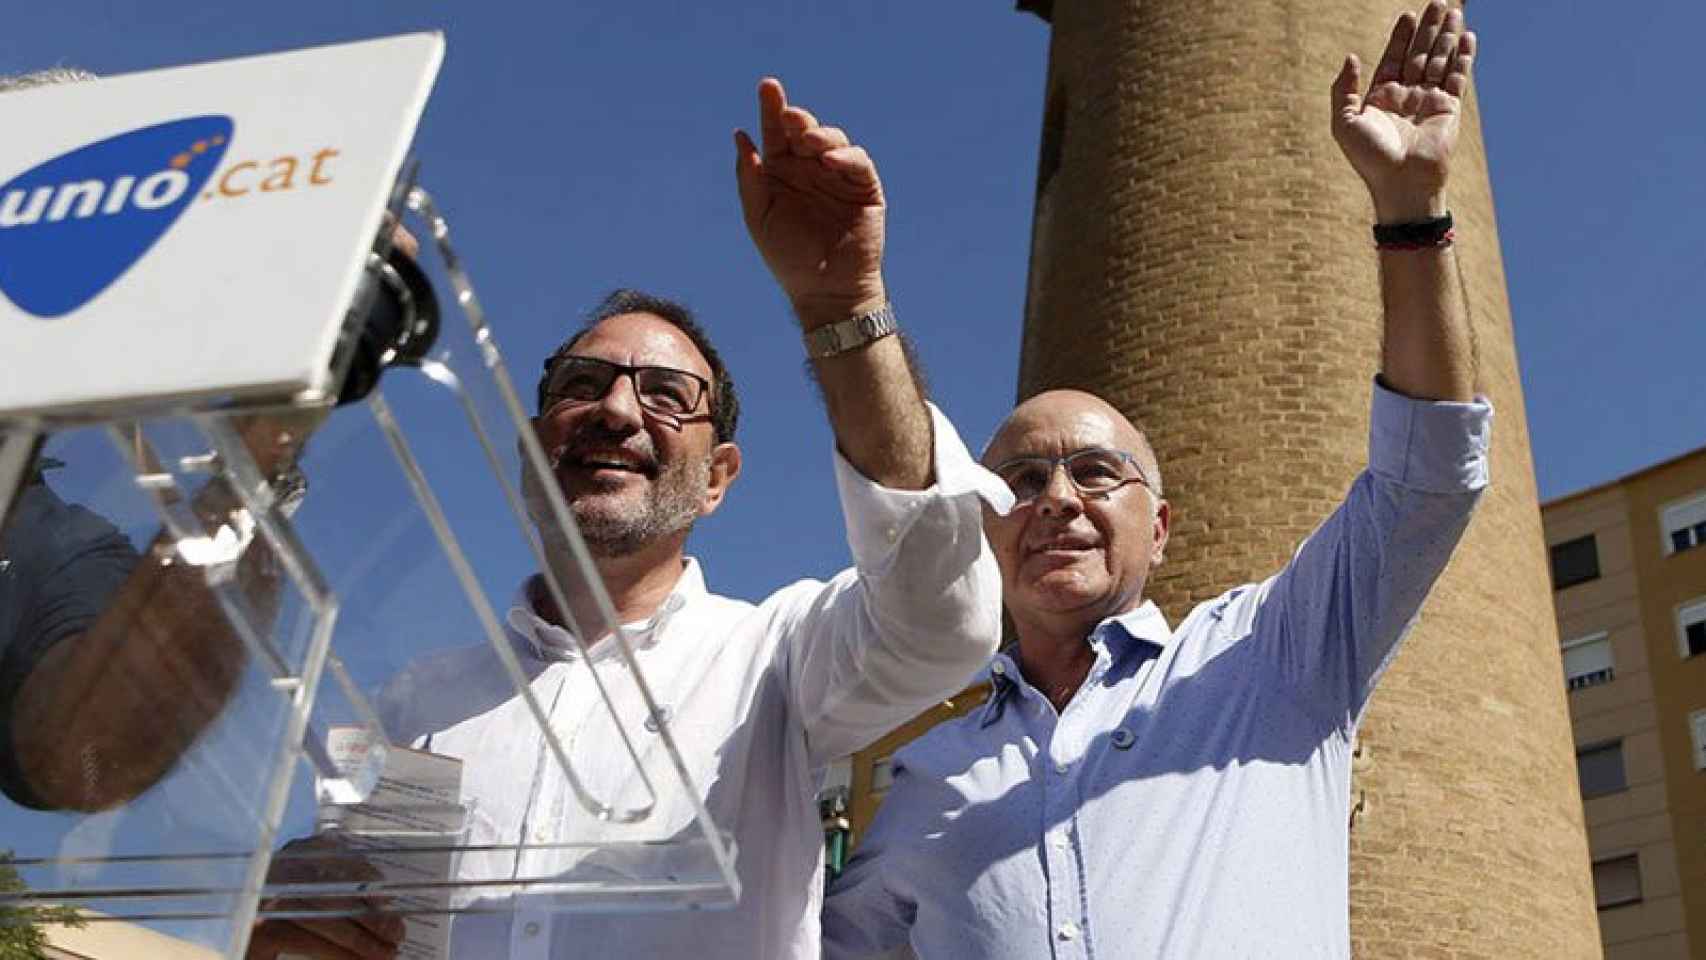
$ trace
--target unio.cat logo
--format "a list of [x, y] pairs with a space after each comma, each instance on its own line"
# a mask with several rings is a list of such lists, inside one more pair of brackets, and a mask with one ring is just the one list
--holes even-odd
[[60, 154], [0, 185], [0, 291], [21, 309], [44, 318], [61, 317], [87, 303], [132, 267], [174, 224], [218, 166], [232, 140], [234, 125], [230, 116], [204, 115], [143, 127]]
[[333, 182], [332, 166], [340, 151], [332, 148], [265, 159], [236, 159], [218, 173], [233, 141], [234, 121], [227, 115], [203, 115], [143, 127], [62, 153], [0, 184], [0, 293], [21, 309], [40, 318], [59, 318], [79, 309], [115, 283], [159, 241], [197, 197], [212, 201], [323, 187]]

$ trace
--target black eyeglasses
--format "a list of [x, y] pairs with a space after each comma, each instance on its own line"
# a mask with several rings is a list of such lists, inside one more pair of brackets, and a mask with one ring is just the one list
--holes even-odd
[[1134, 482], [1149, 487], [1140, 465], [1132, 454], [1122, 451], [1100, 448], [1086, 448], [1061, 457], [1029, 456], [1015, 457], [995, 466], [993, 470], [1007, 485], [1020, 505], [1033, 501], [1047, 489], [1057, 466], [1064, 466], [1069, 480], [1080, 495], [1088, 497], [1105, 497], [1121, 487]]
[[590, 357], [564, 355], [549, 362], [549, 374], [543, 397], [542, 412], [564, 401], [582, 403], [602, 400], [618, 377], [631, 376], [641, 406], [649, 411], [670, 417], [685, 417], [695, 411], [710, 385], [706, 379], [691, 372], [663, 366], [628, 366]]

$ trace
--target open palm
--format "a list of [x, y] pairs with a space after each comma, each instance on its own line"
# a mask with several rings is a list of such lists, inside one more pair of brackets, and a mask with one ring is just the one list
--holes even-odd
[[1425, 8], [1420, 18], [1406, 13], [1396, 23], [1366, 95], [1361, 95], [1361, 65], [1354, 55], [1348, 57], [1333, 85], [1334, 135], [1346, 157], [1371, 190], [1378, 207], [1404, 210], [1406, 216], [1421, 212], [1410, 209], [1442, 194], [1460, 125], [1461, 101], [1466, 91], [1476, 47], [1475, 35], [1465, 30], [1462, 12], [1435, 1]]

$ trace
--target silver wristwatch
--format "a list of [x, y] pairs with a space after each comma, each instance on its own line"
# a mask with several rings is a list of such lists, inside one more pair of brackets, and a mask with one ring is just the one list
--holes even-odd
[[808, 358], [815, 360], [840, 354], [865, 345], [897, 332], [898, 326], [892, 303], [885, 303], [878, 309], [812, 330], [803, 336]]

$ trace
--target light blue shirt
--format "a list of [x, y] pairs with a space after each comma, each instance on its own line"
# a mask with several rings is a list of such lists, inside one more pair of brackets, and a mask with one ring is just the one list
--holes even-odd
[[1458, 541], [1488, 477], [1490, 404], [1416, 402], [1375, 386], [1368, 468], [1355, 480], [1343, 504], [1308, 538], [1280, 574], [1201, 604], [1173, 631], [1153, 603], [1101, 623], [1088, 637], [1096, 662], [1059, 715], [1004, 652], [990, 663], [994, 694], [979, 711], [939, 726], [895, 755], [893, 786], [851, 863], [830, 891], [823, 920], [827, 959], [863, 956], [909, 942], [921, 959], [1348, 957], [1348, 824], [1352, 742], [1368, 697]]

